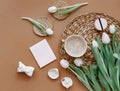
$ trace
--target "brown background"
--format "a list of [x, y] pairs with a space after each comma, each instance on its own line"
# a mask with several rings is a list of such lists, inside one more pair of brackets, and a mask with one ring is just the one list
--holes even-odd
[[[78, 16], [87, 12], [102, 12], [114, 17], [116, 19], [120, 20], [120, 0], [64, 0], [70, 5], [82, 2], [89, 2], [89, 5], [81, 8], [76, 11], [70, 15], [67, 19], [63, 21], [59, 21], [55, 19], [47, 12], [47, 8], [53, 4], [56, 0], [0, 0], [0, 91], [66, 91], [66, 89], [62, 87], [60, 81], [62, 77], [67, 76], [71, 77], [74, 81], [74, 85], [68, 90], [71, 91], [87, 91], [87, 89], [77, 80], [75, 76], [66, 70], [60, 67], [59, 62], [60, 61], [59, 56], [59, 50], [58, 46], [60, 38], [61, 33], [63, 32], [66, 25], [74, 18]], [[41, 69], [40, 69], [32, 55], [30, 51], [29, 52], [29, 47], [40, 41], [45, 38], [47, 39], [47, 40], [54, 52], [58, 59], [54, 62]], [[36, 19], [40, 17], [38, 16], [45, 16], [49, 17], [52, 21], [54, 26], [54, 35], [46, 37], [40, 37], [34, 34], [32, 30], [32, 25], [28, 22], [21, 19], [22, 16], [25, 16], [30, 17]], [[17, 67], [18, 65], [18, 61], [21, 61], [27, 65], [31, 65], [35, 67], [36, 69], [34, 74], [32, 78], [27, 77], [25, 74], [21, 74], [16, 72]], [[59, 79], [55, 80], [52, 80], [48, 78], [47, 73], [48, 70], [53, 67], [57, 67], [60, 71], [60, 75]]]

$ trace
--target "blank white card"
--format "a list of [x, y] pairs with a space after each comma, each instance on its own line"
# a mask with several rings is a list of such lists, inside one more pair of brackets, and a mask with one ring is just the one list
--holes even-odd
[[46, 39], [45, 39], [41, 41], [31, 47], [30, 46], [30, 51], [31, 51], [35, 59], [40, 67], [41, 68], [52, 62], [56, 60], [56, 57], [53, 52], [48, 43]]

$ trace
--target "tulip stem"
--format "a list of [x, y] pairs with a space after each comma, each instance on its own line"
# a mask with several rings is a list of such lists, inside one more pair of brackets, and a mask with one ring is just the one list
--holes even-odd
[[84, 78], [79, 75], [73, 70], [71, 69], [73, 68], [68, 67], [68, 68], [72, 73], [73, 71], [73, 74], [77, 76], [78, 80], [79, 80], [90, 90], [88, 91], [93, 91], [93, 90], [90, 85], [89, 82], [88, 82], [86, 77]]
[[46, 35], [47, 35], [46, 28], [45, 30], [44, 26], [35, 20], [31, 18], [26, 17], [22, 17], [22, 19], [27, 20], [30, 22], [36, 27], [40, 30], [41, 30], [42, 33]]
[[[59, 8], [57, 9], [62, 9], [61, 10], [62, 11], [59, 11], [54, 14], [60, 15], [64, 15], [72, 12], [80, 7], [88, 4], [89, 3], [79, 3], [81, 4], [76, 4], [71, 6], [67, 6]], [[66, 10], [62, 10], [63, 9], [64, 9]]]
[[57, 10], [64, 9], [66, 9], [74, 7], [80, 5], [87, 5], [89, 3], [87, 2], [83, 3], [82, 3], [69, 6], [65, 6], [63, 7], [57, 8]]

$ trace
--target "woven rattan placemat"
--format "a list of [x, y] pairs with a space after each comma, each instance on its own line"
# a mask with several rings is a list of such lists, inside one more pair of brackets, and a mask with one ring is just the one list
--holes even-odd
[[120, 22], [112, 17], [106, 14], [102, 13], [95, 13], [91, 12], [93, 13], [87, 13], [83, 15], [81, 15], [73, 19], [66, 27], [61, 36], [60, 45], [59, 43], [60, 57], [61, 59], [65, 59], [71, 62], [72, 61], [76, 58], [71, 57], [65, 52], [64, 47], [64, 40], [69, 36], [75, 34], [80, 35], [84, 38], [85, 38], [88, 44], [87, 52], [81, 57], [81, 58], [86, 66], [87, 65], [88, 65], [92, 63], [95, 63], [95, 61], [93, 57], [92, 53], [89, 47], [89, 46], [94, 38], [96, 37], [94, 36], [98, 36], [101, 37], [101, 34], [104, 32], [97, 31], [94, 26], [94, 22], [98, 17], [99, 16], [106, 19], [108, 23], [108, 25], [106, 29], [107, 30], [103, 30], [109, 34], [109, 25], [114, 24], [115, 24], [118, 29], [118, 35], [120, 39]]

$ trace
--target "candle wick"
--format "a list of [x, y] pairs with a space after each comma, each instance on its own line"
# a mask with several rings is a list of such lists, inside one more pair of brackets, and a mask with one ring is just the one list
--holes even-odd
[[98, 19], [100, 23], [101, 29], [103, 30], [102, 22], [101, 21], [100, 17], [98, 17]]

